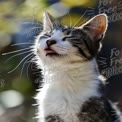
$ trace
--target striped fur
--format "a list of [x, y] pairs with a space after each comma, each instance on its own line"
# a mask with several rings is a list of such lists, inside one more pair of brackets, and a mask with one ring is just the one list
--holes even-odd
[[95, 58], [97, 54], [101, 47], [101, 42], [105, 34], [107, 27], [107, 18], [105, 14], [103, 14], [96, 16], [86, 23], [80, 27], [73, 27], [75, 28], [67, 27], [62, 25], [58, 22], [53, 19], [48, 13], [44, 13], [44, 25], [43, 30], [36, 40], [34, 48], [34, 52], [37, 57], [37, 62], [38, 66], [42, 69], [43, 77], [43, 83], [44, 81], [43, 87], [39, 91], [36, 97], [38, 105], [38, 122], [122, 122], [119, 110], [108, 100], [104, 96], [104, 85], [102, 81], [99, 76], [100, 76], [97, 66], [96, 60]]

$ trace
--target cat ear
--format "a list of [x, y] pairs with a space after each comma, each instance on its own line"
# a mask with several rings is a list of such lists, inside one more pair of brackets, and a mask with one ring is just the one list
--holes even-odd
[[54, 20], [52, 16], [47, 12], [44, 12], [43, 15], [43, 30], [46, 31], [52, 30], [54, 26]]
[[98, 42], [102, 40], [103, 36], [104, 36], [107, 29], [108, 23], [107, 17], [106, 14], [100, 14], [94, 17], [86, 23], [83, 25], [82, 24], [82, 28], [88, 35], [92, 40]]

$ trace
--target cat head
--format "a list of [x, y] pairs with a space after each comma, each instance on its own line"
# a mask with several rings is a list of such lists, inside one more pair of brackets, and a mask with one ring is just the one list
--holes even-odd
[[108, 17], [104, 14], [100, 14], [94, 17], [80, 27], [68, 27], [63, 25], [58, 21], [53, 18], [49, 13], [45, 12], [43, 18], [43, 30], [38, 36], [36, 40], [35, 47], [34, 47], [36, 55], [37, 55], [38, 61], [39, 62], [44, 65], [48, 65], [65, 64], [75, 62], [90, 61], [93, 59], [94, 59], [101, 47], [101, 42], [106, 32], [108, 23], [107, 18]]

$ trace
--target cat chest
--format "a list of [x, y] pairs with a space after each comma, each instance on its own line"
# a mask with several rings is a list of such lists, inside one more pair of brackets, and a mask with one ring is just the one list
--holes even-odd
[[78, 114], [82, 106], [83, 102], [83, 101], [71, 95], [66, 94], [68, 93], [63, 94], [65, 93], [54, 92], [56, 93], [51, 94], [53, 93], [50, 94], [50, 93], [45, 96], [40, 105], [40, 110], [41, 108], [43, 112], [44, 110], [44, 118], [50, 119], [51, 116], [58, 116], [60, 118], [64, 118], [62, 119], [66, 121], [63, 122], [67, 121], [65, 122], [79, 122]]
[[[95, 95], [96, 91], [94, 89], [90, 89], [90, 87], [84, 87], [87, 86], [85, 83], [81, 84], [76, 83], [72, 85], [72, 82], [68, 82], [68, 86], [66, 81], [61, 84], [58, 82], [59, 83], [47, 84], [41, 89], [41, 91], [38, 96], [39, 102], [40, 100], [39, 106], [39, 114], [42, 115], [42, 118], [46, 118], [49, 117], [49, 119], [53, 116], [57, 116], [63, 119], [64, 120], [66, 120], [62, 122], [79, 122], [79, 112], [80, 112], [83, 105], [86, 100], [88, 100], [88, 98], [94, 95]], [[82, 122], [81, 120], [80, 118], [80, 122]], [[40, 99], [40, 97], [41, 98], [41, 102]], [[43, 111], [43, 116], [42, 114]], [[52, 120], [54, 119], [53, 117]], [[48, 121], [51, 122], [53, 121]], [[46, 122], [48, 122], [47, 120]]]
[[81, 103], [77, 103], [74, 101], [70, 102], [72, 101], [69, 102], [67, 99], [63, 98], [65, 99], [61, 98], [57, 98], [53, 101], [52, 99], [52, 101], [50, 100], [49, 102], [46, 100], [43, 105], [43, 108], [45, 112], [45, 117], [54, 116], [59, 116], [57, 117], [61, 118], [67, 122], [79, 122], [78, 115], [79, 112], [81, 107]]

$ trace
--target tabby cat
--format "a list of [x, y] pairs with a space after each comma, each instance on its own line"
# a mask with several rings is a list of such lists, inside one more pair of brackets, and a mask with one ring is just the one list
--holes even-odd
[[36, 97], [38, 105], [38, 122], [122, 122], [121, 114], [115, 105], [111, 101], [106, 99], [104, 95], [104, 85], [97, 67], [96, 56], [99, 51], [101, 47], [101, 42], [106, 32], [108, 24], [107, 17], [105, 14], [100, 14], [94, 17], [80, 27], [68, 27], [63, 25], [58, 21], [53, 18], [49, 13], [45, 12], [43, 19], [43, 31], [37, 36], [34, 47], [34, 52], [36, 55], [38, 67], [42, 69], [43, 79], [43, 87], [39, 91]]

